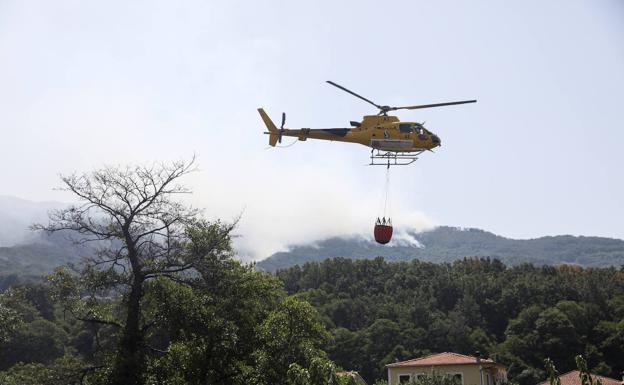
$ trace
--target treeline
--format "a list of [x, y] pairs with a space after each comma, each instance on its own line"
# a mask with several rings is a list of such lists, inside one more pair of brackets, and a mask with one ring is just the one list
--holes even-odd
[[[164, 384], [311, 384], [324, 385], [330, 377], [335, 379], [336, 368], [320, 347], [329, 337], [316, 312], [309, 304], [286, 293], [278, 279], [265, 273], [255, 272], [251, 266], [244, 266], [229, 258], [221, 259], [205, 258], [199, 275], [177, 281], [157, 279], [146, 285], [142, 310], [146, 319], [145, 327], [143, 364], [136, 367], [142, 371], [135, 383]], [[18, 284], [0, 294], [0, 385], [19, 385], [111, 384], [116, 382], [111, 376], [122, 335], [114, 314], [123, 311], [124, 296], [113, 296], [97, 304], [97, 311], [86, 313], [80, 308], [89, 306], [86, 302], [74, 307], [67, 306], [76, 282], [64, 268], [49, 278], [51, 282]]]
[[338, 365], [360, 372], [369, 382], [386, 376], [383, 369], [385, 364], [435, 352], [450, 351], [467, 354], [479, 351], [509, 366], [509, 379], [522, 385], [534, 385], [545, 378], [543, 359], [550, 357], [562, 373], [575, 368], [574, 355], [583, 354], [593, 372], [619, 378], [624, 366], [624, 271], [613, 268], [583, 268], [575, 266], [539, 267], [527, 264], [509, 268], [496, 259], [466, 259], [452, 263], [438, 264], [418, 261], [389, 263], [380, 258], [369, 260], [355, 260], [336, 258], [279, 271], [276, 275], [283, 281], [287, 291], [311, 303], [319, 312], [332, 337], [323, 347]]

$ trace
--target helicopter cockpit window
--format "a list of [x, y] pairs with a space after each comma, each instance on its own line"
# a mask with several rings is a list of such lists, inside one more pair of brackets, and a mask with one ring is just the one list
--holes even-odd
[[410, 133], [413, 131], [412, 128], [412, 124], [399, 124], [399, 128], [400, 132], [405, 133]]

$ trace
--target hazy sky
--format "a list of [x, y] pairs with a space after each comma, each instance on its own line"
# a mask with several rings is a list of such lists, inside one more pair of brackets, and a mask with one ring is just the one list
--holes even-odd
[[35, 200], [72, 200], [57, 190], [59, 173], [87, 171], [105, 164], [149, 163], [198, 156], [199, 171], [185, 180], [194, 190], [193, 203], [206, 209], [207, 217], [231, 218], [243, 212], [237, 245], [257, 258], [290, 244], [336, 234], [369, 233], [379, 209], [386, 169], [365, 166], [370, 151], [360, 145], [307, 141], [282, 149], [270, 149], [256, 108], [263, 106], [276, 122], [285, 110], [289, 127], [340, 127], [375, 111], [367, 104], [323, 83], [329, 78], [381, 104], [406, 105], [478, 98], [477, 104], [400, 112], [403, 121], [427, 121], [426, 126], [441, 137], [443, 146], [434, 154], [426, 153], [413, 166], [391, 169], [392, 215], [397, 228], [422, 228], [437, 224], [482, 228], [505, 236], [523, 238], [567, 233], [624, 238], [624, 2], [620, 0], [554, 1], [196, 1], [0, 1], [0, 193]]

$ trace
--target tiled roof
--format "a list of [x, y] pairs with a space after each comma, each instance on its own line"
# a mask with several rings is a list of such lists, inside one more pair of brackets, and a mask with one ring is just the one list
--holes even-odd
[[[582, 385], [579, 374], [581, 373], [577, 370], [560, 375], [559, 378], [562, 385]], [[624, 381], [606, 377], [592, 374], [592, 378], [596, 379], [600, 379], [603, 385], [622, 385]], [[550, 385], [549, 380], [542, 382], [537, 385]]]
[[[446, 352], [442, 353], [438, 353], [423, 357], [394, 363], [385, 366], [391, 368], [398, 367], [427, 366], [448, 365], [478, 364], [477, 357], [464, 355], [450, 352]], [[496, 364], [492, 359], [481, 359], [480, 364], [488, 363], [491, 364]]]

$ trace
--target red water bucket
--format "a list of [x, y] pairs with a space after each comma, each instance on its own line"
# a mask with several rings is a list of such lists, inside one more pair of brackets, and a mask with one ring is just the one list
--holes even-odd
[[387, 244], [391, 240], [393, 232], [393, 227], [390, 225], [376, 224], [374, 228], [374, 235], [376, 242], [380, 243], [381, 244]]

